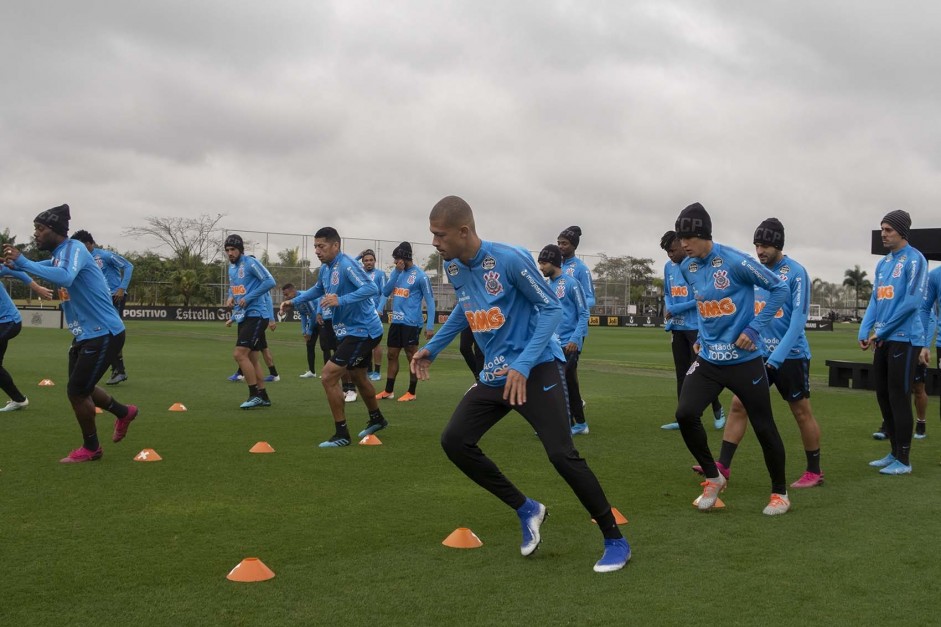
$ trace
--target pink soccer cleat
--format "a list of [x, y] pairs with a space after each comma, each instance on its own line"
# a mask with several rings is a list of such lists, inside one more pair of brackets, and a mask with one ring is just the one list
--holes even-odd
[[99, 460], [104, 453], [99, 445], [98, 450], [94, 451], [81, 447], [70, 452], [68, 456], [60, 460], [60, 463], [78, 463]]
[[129, 425], [137, 416], [139, 412], [138, 407], [134, 405], [127, 405], [128, 413], [126, 417], [122, 419], [116, 419], [113, 435], [113, 442], [119, 442], [126, 436]]
[[799, 479], [791, 484], [790, 487], [795, 488], [807, 488], [822, 485], [824, 481], [824, 477], [823, 473], [814, 473], [807, 470]]

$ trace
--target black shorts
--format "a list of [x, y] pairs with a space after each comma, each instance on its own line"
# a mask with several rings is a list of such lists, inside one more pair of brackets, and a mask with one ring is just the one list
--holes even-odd
[[348, 335], [338, 342], [338, 346], [330, 361], [349, 370], [364, 368], [369, 369], [372, 365], [371, 357], [373, 349], [381, 343], [382, 335], [376, 338], [360, 337]]
[[8, 322], [6, 323], [0, 323], [0, 367], [2, 365], [8, 342], [14, 338], [21, 332], [22, 326], [22, 322]]
[[250, 316], [252, 317], [245, 317], [242, 321], [238, 323], [238, 337], [236, 345], [238, 347], [248, 348], [253, 351], [258, 351], [267, 347], [265, 335], [265, 331], [268, 325], [268, 319], [260, 317]]
[[68, 396], [86, 396], [91, 394], [100, 379], [117, 356], [121, 353], [125, 340], [125, 332], [114, 335], [110, 334], [86, 340], [73, 342], [69, 352], [69, 377], [67, 390]]
[[401, 348], [413, 346], [418, 346], [421, 328], [420, 326], [410, 326], [397, 323], [394, 323], [389, 326], [389, 332], [387, 346], [391, 348]]
[[810, 398], [809, 377], [809, 360], [803, 359], [786, 359], [778, 369], [767, 369], [769, 384], [775, 386], [784, 400], [790, 402], [794, 402], [806, 398]]
[[333, 326], [332, 319], [324, 319], [322, 324], [319, 327], [319, 337], [320, 347], [322, 351], [333, 351], [337, 349], [337, 340]]

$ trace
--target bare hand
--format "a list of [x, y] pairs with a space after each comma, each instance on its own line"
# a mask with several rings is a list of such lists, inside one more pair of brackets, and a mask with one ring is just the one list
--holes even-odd
[[429, 379], [429, 369], [432, 363], [431, 358], [430, 360], [431, 354], [427, 349], [423, 348], [415, 353], [409, 363], [410, 372], [416, 375], [417, 379], [424, 381]]
[[233, 297], [231, 296], [226, 300], [225, 305], [227, 307], [233, 307], [235, 302]]
[[752, 351], [756, 350], [756, 347], [754, 343], [745, 333], [742, 333], [736, 341], [735, 344], [736, 347], [741, 348], [745, 350]]
[[574, 342], [568, 342], [563, 348], [564, 354], [569, 355], [574, 354], [578, 352], [578, 345]]
[[425, 333], [425, 340], [429, 340], [434, 336], [435, 332], [434, 330], [426, 330]]
[[513, 406], [526, 404], [526, 392], [527, 378], [517, 371], [510, 368], [506, 374], [506, 382], [504, 388], [503, 399], [507, 401]]
[[242, 298], [238, 300], [237, 304], [242, 308], [246, 308], [247, 304], [246, 298]]
[[29, 286], [32, 291], [37, 294], [40, 299], [52, 300], [53, 296], [53, 292], [49, 289], [44, 287], [37, 283], [38, 282], [33, 281]]
[[338, 298], [336, 294], [330, 293], [332, 294], [326, 294], [321, 300], [321, 305], [324, 307], [334, 307], [338, 306]]
[[926, 347], [921, 349], [918, 360], [920, 365], [929, 366], [930, 354], [930, 350]]
[[122, 288], [118, 288], [112, 296], [112, 299], [115, 304], [119, 304], [123, 298], [125, 294], [125, 290]]
[[3, 249], [3, 260], [5, 261], [6, 265], [12, 268], [14, 263], [19, 257], [21, 253], [18, 249], [13, 246], [9, 244], [4, 244]]
[[271, 320], [268, 325], [268, 329], [273, 332], [275, 331], [277, 327], [277, 323], [275, 321]]

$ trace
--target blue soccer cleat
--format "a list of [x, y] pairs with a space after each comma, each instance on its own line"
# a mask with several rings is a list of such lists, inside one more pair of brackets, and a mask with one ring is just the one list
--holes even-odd
[[520, 519], [522, 534], [522, 542], [520, 548], [522, 556], [529, 556], [537, 549], [541, 541], [540, 530], [541, 525], [547, 515], [547, 510], [544, 505], [527, 497], [526, 503], [516, 511]]
[[380, 373], [378, 372], [370, 372], [368, 375], [368, 379], [371, 381], [379, 381], [381, 377]]
[[263, 398], [256, 396], [251, 397], [240, 405], [240, 409], [248, 409], [265, 406], [265, 402]]
[[272, 375], [268, 375], [264, 377], [264, 382], [279, 382], [280, 380], [280, 376], [278, 375]]
[[869, 466], [879, 468], [883, 468], [887, 467], [897, 460], [891, 453], [890, 454], [880, 459], [869, 462]]
[[912, 465], [906, 465], [896, 459], [892, 463], [880, 469], [879, 472], [886, 475], [895, 475], [912, 474]]
[[359, 433], [359, 437], [362, 438], [375, 433], [387, 427], [389, 422], [382, 416], [379, 416], [379, 418], [375, 420], [371, 418], [367, 423], [366, 428]]
[[349, 446], [351, 442], [349, 438], [342, 436], [334, 435], [329, 440], [319, 443], [319, 448], [335, 448]]
[[726, 417], [724, 409], [720, 408], [718, 411], [714, 412], [714, 427], [717, 431], [723, 429], [726, 423]]
[[673, 423], [668, 423], [661, 426], [662, 431], [663, 430], [677, 430], [680, 428], [678, 422], [671, 422]]
[[574, 436], [578, 435], [582, 435], [590, 433], [587, 423], [575, 423], [571, 428], [571, 434]]
[[594, 565], [593, 570], [600, 573], [617, 571], [623, 568], [629, 561], [631, 557], [631, 550], [626, 538], [620, 538], [618, 539], [604, 539], [604, 552], [602, 556]]
[[242, 375], [237, 372], [232, 375], [228, 377], [227, 376], [227, 380], [232, 382], [236, 382], [240, 381], [244, 379], [243, 375]]

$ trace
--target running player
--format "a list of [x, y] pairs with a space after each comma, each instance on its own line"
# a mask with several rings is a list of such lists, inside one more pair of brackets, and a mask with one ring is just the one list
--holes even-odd
[[[771, 498], [762, 512], [767, 515], [785, 514], [790, 507], [785, 476], [785, 449], [773, 418], [768, 381], [761, 351], [761, 333], [784, 303], [788, 290], [783, 281], [749, 256], [730, 247], [713, 242], [711, 217], [700, 203], [695, 203], [683, 209], [676, 222], [676, 233], [688, 257], [680, 264], [683, 278], [693, 291], [699, 311], [699, 339], [701, 348], [684, 381], [676, 413], [684, 441], [704, 472], [703, 492], [696, 502], [699, 510], [706, 511], [714, 506], [727, 481], [717, 468], [700, 417], [703, 410], [724, 388], [728, 388], [741, 399], [762, 449], [771, 481]], [[755, 285], [766, 289], [769, 293], [765, 308], [755, 316]]]
[[[72, 239], [76, 239], [84, 244], [103, 273], [111, 293], [112, 300], [119, 316], [123, 319], [126, 296], [126, 292], [131, 279], [134, 267], [132, 263], [118, 253], [98, 247], [92, 235], [87, 230], [79, 230], [72, 235]], [[111, 365], [112, 369], [111, 377], [106, 381], [106, 385], [115, 385], [127, 380], [127, 375], [122, 350]]]
[[576, 280], [563, 274], [561, 267], [562, 261], [562, 253], [558, 246], [550, 244], [544, 247], [538, 257], [539, 270], [548, 279], [550, 289], [560, 301], [562, 306], [562, 317], [556, 331], [566, 359], [565, 375], [570, 422], [572, 435], [588, 434], [589, 430], [584, 413], [577, 373], [578, 361], [583, 341], [587, 332], [589, 312], [580, 283]]
[[[27, 397], [17, 388], [11, 375], [3, 366], [3, 361], [9, 342], [20, 334], [22, 327], [22, 317], [6, 290], [0, 287], [0, 388], [11, 398], [4, 407], [0, 408], [0, 412], [9, 412], [27, 408], [29, 404]], [[12, 270], [4, 265], [0, 264], [0, 277], [10, 276], [18, 279], [33, 290], [41, 298], [51, 299], [52, 292], [36, 283], [25, 273]]]
[[[302, 334], [305, 341], [308, 370], [299, 376], [301, 378], [316, 378], [316, 348], [318, 333], [316, 321], [316, 306], [311, 302], [298, 304], [295, 309], [300, 317]], [[293, 283], [287, 283], [282, 288], [283, 300], [289, 300], [294, 299], [298, 292]]]
[[[408, 363], [418, 350], [421, 330], [423, 324], [422, 301], [426, 304], [425, 337], [429, 340], [434, 334], [434, 320], [435, 304], [430, 282], [426, 274], [412, 262], [412, 247], [409, 242], [402, 242], [393, 251], [395, 266], [383, 291], [383, 297], [393, 296], [387, 345], [388, 367], [385, 389], [376, 396], [377, 399], [393, 399], [394, 384], [399, 370], [399, 354], [404, 349]], [[400, 403], [416, 400], [417, 377], [411, 372], [408, 391], [397, 399]]]
[[389, 424], [379, 409], [373, 386], [367, 376], [372, 350], [381, 340], [383, 328], [371, 299], [378, 295], [375, 283], [367, 278], [360, 264], [340, 250], [342, 240], [334, 227], [323, 227], [315, 233], [315, 253], [322, 264], [316, 285], [281, 303], [282, 309], [317, 300], [324, 308], [332, 311], [333, 327], [339, 342], [336, 351], [323, 369], [321, 377], [335, 425], [335, 434], [320, 444], [321, 449], [350, 446], [351, 438], [345, 415], [345, 400], [339, 383], [344, 372], [350, 374], [368, 410], [369, 418], [365, 428], [359, 435], [365, 437], [385, 428]]
[[97, 434], [95, 406], [113, 414], [116, 418], [112, 441], [118, 442], [125, 438], [130, 424], [139, 414], [135, 405], [122, 405], [97, 384], [124, 344], [124, 325], [116, 311], [102, 271], [84, 246], [68, 238], [69, 206], [65, 204], [42, 212], [34, 220], [34, 238], [38, 248], [52, 253], [52, 259], [44, 262], [30, 261], [11, 245], [5, 243], [3, 251], [6, 264], [59, 286], [61, 306], [73, 338], [69, 354], [69, 377], [67, 393], [83, 437], [83, 445], [59, 461], [63, 463], [77, 463], [99, 460], [103, 453]]
[[874, 347], [873, 374], [877, 399], [891, 446], [891, 452], [883, 458], [870, 462], [870, 466], [878, 468], [880, 473], [890, 475], [911, 474], [910, 450], [914, 423], [911, 398], [913, 377], [921, 351], [915, 348], [925, 345], [926, 318], [922, 316], [926, 299], [927, 277], [927, 262], [921, 253], [910, 246], [907, 240], [911, 226], [911, 216], [901, 209], [887, 213], [880, 224], [882, 244], [890, 252], [877, 263], [872, 295], [860, 326], [858, 337], [860, 348], [864, 351]]
[[574, 447], [567, 418], [562, 347], [552, 338], [561, 316], [561, 304], [542, 279], [530, 254], [522, 248], [480, 240], [476, 232], [473, 213], [466, 201], [452, 195], [439, 201], [429, 214], [434, 246], [446, 263], [446, 270], [459, 302], [438, 334], [414, 355], [409, 368], [423, 380], [428, 378], [429, 367], [443, 348], [466, 327], [471, 327], [487, 361], [477, 383], [464, 394], [440, 439], [447, 455], [466, 475], [517, 512], [522, 530], [521, 555], [530, 556], [541, 544], [540, 528], [547, 514], [546, 506], [524, 495], [477, 446], [480, 438], [513, 408], [534, 428], [552, 463], [597, 523], [604, 538], [604, 553], [593, 569], [598, 573], [622, 569], [630, 558], [630, 547], [619, 530], [611, 508], [597, 479]]

